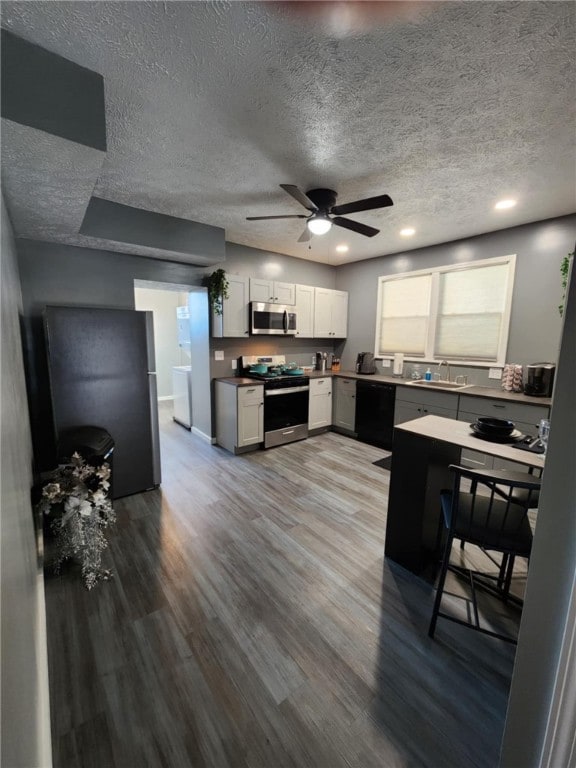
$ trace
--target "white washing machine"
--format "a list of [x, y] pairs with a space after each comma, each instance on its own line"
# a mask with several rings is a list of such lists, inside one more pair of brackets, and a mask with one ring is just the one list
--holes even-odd
[[173, 419], [186, 428], [191, 429], [192, 425], [192, 399], [191, 376], [191, 366], [175, 366], [173, 369]]

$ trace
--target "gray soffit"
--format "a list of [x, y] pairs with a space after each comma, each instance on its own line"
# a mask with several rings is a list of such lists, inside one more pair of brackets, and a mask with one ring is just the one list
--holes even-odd
[[106, 134], [104, 92], [104, 81], [101, 75], [18, 37], [2, 28], [1, 41], [1, 109], [2, 117], [102, 151], [106, 151]]
[[95, 197], [90, 200], [79, 234], [140, 245], [191, 256], [194, 264], [213, 264], [225, 260], [225, 247], [224, 230], [192, 221], [143, 210]]
[[[422, 247], [575, 212], [576, 206], [575, 157], [576, 5], [568, 2], [433, 2], [429, 3], [87, 2], [3, 2], [2, 26], [25, 39], [103, 76], [106, 95], [107, 150], [100, 172], [88, 171], [95, 197], [129, 207], [225, 229], [227, 241], [332, 264], [337, 264]], [[349, 216], [381, 230], [371, 239], [337, 228], [308, 244], [296, 242], [304, 226], [301, 220], [248, 222], [245, 217], [301, 213], [306, 211], [278, 187], [280, 183], [336, 189], [339, 204], [386, 193], [393, 197], [394, 207]], [[27, 172], [32, 179], [34, 162], [45, 185], [19, 190], [19, 218], [27, 220], [27, 235], [50, 226], [48, 239], [110, 250], [113, 241], [80, 234], [75, 201], [68, 221], [62, 223], [68, 192], [56, 161], [45, 164], [32, 147]], [[124, 242], [118, 249], [186, 262], [194, 257]], [[519, 201], [513, 210], [494, 211], [494, 203], [509, 196]], [[51, 226], [47, 186], [53, 191], [57, 209]], [[403, 227], [414, 227], [417, 235], [407, 240], [398, 234]], [[334, 252], [340, 242], [350, 246], [345, 256]], [[5, 194], [11, 214], [15, 204], [10, 188]], [[81, 173], [72, 183], [85, 185]]]

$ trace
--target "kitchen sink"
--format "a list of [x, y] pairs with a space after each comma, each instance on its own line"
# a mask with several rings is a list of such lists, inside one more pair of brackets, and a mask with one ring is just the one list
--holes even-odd
[[430, 381], [424, 380], [415, 380], [410, 382], [409, 381], [409, 385], [414, 385], [419, 386], [436, 388], [441, 389], [462, 389], [474, 386], [469, 384], [459, 383], [451, 381], [441, 381], [434, 380]]

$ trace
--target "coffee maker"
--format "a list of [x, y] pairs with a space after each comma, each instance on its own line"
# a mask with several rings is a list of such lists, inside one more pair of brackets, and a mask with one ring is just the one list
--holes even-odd
[[555, 365], [551, 363], [535, 363], [526, 366], [527, 376], [527, 380], [524, 389], [524, 393], [531, 396], [552, 397], [553, 386], [555, 373]]
[[358, 353], [356, 365], [356, 372], [362, 374], [376, 374], [376, 369], [374, 359], [374, 354], [367, 352]]

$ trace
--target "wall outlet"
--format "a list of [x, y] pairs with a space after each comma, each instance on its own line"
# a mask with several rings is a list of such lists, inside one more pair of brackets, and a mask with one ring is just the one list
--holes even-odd
[[232, 359], [231, 362], [231, 366], [232, 370], [236, 371], [237, 365], [236, 360]]
[[381, 364], [383, 368], [390, 368], [391, 366], [391, 360], [389, 359], [382, 359]]
[[224, 351], [220, 350], [215, 350], [214, 355], [215, 362], [216, 361], [223, 361], [224, 359]]
[[488, 378], [491, 379], [496, 379], [500, 380], [502, 377], [502, 368], [491, 368], [489, 369]]

